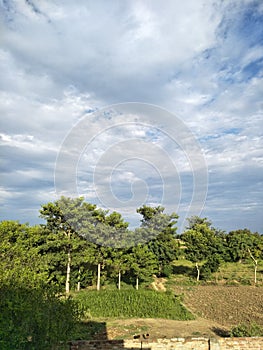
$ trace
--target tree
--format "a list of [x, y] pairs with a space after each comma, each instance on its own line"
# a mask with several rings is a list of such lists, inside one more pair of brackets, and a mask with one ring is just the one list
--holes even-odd
[[262, 236], [257, 233], [253, 233], [247, 229], [238, 229], [240, 230], [230, 231], [226, 238], [228, 244], [229, 250], [229, 254], [232, 261], [241, 263], [243, 259], [251, 258], [253, 263], [254, 269], [254, 284], [258, 283], [257, 282], [257, 277], [258, 259], [262, 256], [263, 248]]
[[157, 207], [151, 207], [144, 205], [136, 211], [143, 216], [141, 222], [141, 226], [142, 236], [147, 237], [149, 241], [147, 245], [149, 249], [155, 256], [158, 262], [158, 275], [162, 276], [163, 275], [169, 274], [171, 263], [178, 255], [179, 247], [178, 242], [175, 237], [176, 233], [176, 225], [178, 217], [176, 213], [172, 213], [170, 214], [164, 213], [164, 207], [159, 206]]
[[72, 252], [77, 251], [80, 245], [80, 238], [84, 229], [89, 230], [94, 223], [96, 215], [96, 206], [85, 202], [83, 197], [73, 199], [61, 196], [61, 198], [53, 203], [48, 203], [42, 206], [40, 213], [40, 217], [44, 218], [47, 222], [45, 227], [59, 238], [61, 243], [60, 248], [64, 248], [67, 257], [66, 268], [66, 276], [65, 289], [67, 295], [70, 290], [70, 280], [72, 260]]
[[112, 260], [111, 251], [112, 253], [113, 248], [119, 248], [127, 245], [129, 241], [128, 223], [123, 220], [122, 215], [114, 211], [115, 212], [109, 213], [100, 209], [96, 209], [93, 216], [94, 216], [96, 220], [91, 228], [90, 222], [85, 222], [82, 227], [80, 231], [82, 236], [88, 239], [88, 238], [92, 237], [93, 241], [96, 242], [96, 252], [95, 259], [97, 266], [97, 290], [100, 290], [101, 278], [101, 270], [106, 266], [111, 264]]
[[[188, 219], [189, 223], [188, 227], [181, 236], [181, 239], [185, 242], [186, 246], [185, 253], [187, 259], [195, 263], [196, 268], [197, 272], [197, 282], [200, 278], [200, 262], [204, 260], [209, 259], [211, 264], [213, 255], [217, 254], [219, 256], [224, 253], [224, 247], [223, 242], [221, 236], [217, 234], [217, 230], [212, 227], [210, 222], [205, 218], [193, 217]], [[214, 264], [218, 266], [219, 268], [219, 264]], [[206, 268], [209, 266], [207, 264]]]
[[140, 245], [140, 244], [136, 246], [132, 248], [131, 248], [128, 262], [130, 266], [130, 273], [135, 277], [136, 281], [136, 290], [138, 290], [139, 286], [139, 280], [140, 280], [144, 281], [149, 279], [153, 274], [157, 272], [157, 260], [154, 254], [150, 251], [146, 245]]
[[120, 291], [121, 287], [121, 276], [128, 270], [130, 266], [129, 261], [129, 257], [126, 249], [113, 249], [111, 252], [111, 263], [110, 261], [111, 266], [113, 269], [112, 274], [114, 277], [118, 276], [118, 288]]
[[42, 283], [47, 280], [48, 272], [47, 274], [48, 264], [45, 258], [39, 254], [39, 250], [38, 247], [42, 240], [42, 234], [41, 236], [42, 229], [38, 226], [31, 227], [27, 224], [21, 224], [17, 221], [2, 221], [0, 224], [0, 282], [10, 284], [22, 282], [29, 287], [39, 283]]

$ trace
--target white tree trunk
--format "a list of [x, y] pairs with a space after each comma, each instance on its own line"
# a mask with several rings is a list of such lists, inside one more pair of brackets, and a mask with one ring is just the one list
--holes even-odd
[[254, 283], [256, 286], [257, 282], [257, 272], [258, 262], [253, 255], [250, 249], [248, 247], [248, 251], [252, 260], [253, 260], [254, 266]]
[[254, 282], [256, 286], [257, 283], [257, 260], [256, 263], [254, 265]]
[[78, 280], [77, 287], [77, 291], [80, 291], [80, 276], [81, 272], [79, 267], [78, 274]]
[[71, 233], [72, 232], [68, 231], [64, 233], [67, 237], [69, 241], [69, 245], [67, 255], [67, 268], [66, 277], [65, 290], [66, 294], [69, 294], [70, 290], [70, 281], [71, 263], [71, 247], [70, 245]]
[[195, 265], [196, 266], [197, 272], [197, 281], [199, 281], [200, 277], [200, 271], [197, 261]]
[[100, 277], [101, 269], [101, 265], [102, 264], [98, 263], [98, 271], [97, 275], [98, 273], [97, 280], [97, 291], [101, 290], [100, 289]]
[[69, 294], [70, 290], [70, 278], [71, 262], [71, 252], [69, 247], [68, 252], [67, 268], [66, 279], [66, 284], [65, 288], [66, 294]]
[[120, 291], [121, 287], [121, 272], [119, 269], [118, 278], [118, 288]]
[[139, 288], [139, 279], [140, 278], [136, 277], [136, 290], [140, 289]]

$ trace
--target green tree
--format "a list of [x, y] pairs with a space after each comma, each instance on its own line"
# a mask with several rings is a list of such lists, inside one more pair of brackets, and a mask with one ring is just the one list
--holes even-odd
[[31, 227], [27, 224], [21, 224], [17, 221], [2, 221], [0, 224], [0, 282], [10, 284], [20, 282], [26, 282], [27, 286], [33, 286], [38, 283], [48, 280], [48, 263], [44, 256], [40, 256], [38, 247], [42, 240], [42, 229], [38, 226]]
[[111, 275], [115, 278], [117, 275], [118, 279], [118, 288], [120, 291], [121, 287], [121, 277], [125, 272], [129, 270], [130, 266], [129, 261], [129, 256], [126, 249], [122, 248], [123, 249], [113, 249], [111, 252], [111, 260], [110, 264], [112, 268], [112, 272]]
[[131, 249], [128, 256], [129, 258], [128, 262], [130, 266], [130, 271], [131, 275], [135, 277], [136, 281], [136, 290], [138, 290], [139, 286], [139, 280], [143, 281], [147, 281], [153, 274], [157, 272], [158, 264], [157, 260], [155, 256], [149, 249], [146, 245], [141, 245], [139, 244]]
[[[48, 203], [42, 206], [40, 212], [40, 216], [46, 220], [46, 229], [56, 236], [53, 247], [49, 240], [51, 252], [53, 248], [57, 255], [60, 250], [66, 255], [66, 273], [65, 290], [68, 295], [70, 289], [70, 278], [72, 262], [72, 253], [77, 252], [83, 245], [80, 237], [84, 230], [86, 230], [86, 234], [94, 231], [94, 222], [96, 219], [96, 206], [85, 202], [83, 197], [73, 199], [61, 196], [61, 198], [53, 203]], [[58, 242], [60, 243], [58, 248]]]
[[229, 248], [229, 254], [232, 261], [241, 263], [243, 259], [251, 258], [253, 263], [254, 269], [254, 283], [257, 284], [257, 277], [258, 259], [262, 257], [263, 251], [263, 245], [262, 236], [257, 233], [253, 233], [247, 229], [240, 229], [238, 230], [232, 231], [226, 236], [226, 240]]
[[178, 242], [175, 237], [176, 235], [176, 225], [178, 217], [176, 213], [168, 214], [164, 212], [164, 207], [159, 206], [157, 207], [151, 207], [144, 205], [136, 211], [143, 216], [141, 223], [141, 235], [147, 238], [149, 242], [147, 244], [148, 248], [155, 256], [158, 262], [158, 276], [167, 275], [171, 272], [171, 263], [178, 255], [179, 250], [179, 246]]
[[[197, 282], [200, 278], [200, 264], [203, 260], [207, 260], [210, 262], [206, 265], [206, 269], [210, 266], [212, 261], [215, 259], [211, 258], [216, 255], [219, 256], [224, 254], [224, 247], [222, 239], [222, 235], [218, 235], [217, 230], [212, 227], [210, 222], [205, 218], [193, 217], [189, 219], [188, 218], [189, 224], [186, 229], [181, 236], [181, 239], [185, 242], [186, 246], [185, 253], [187, 259], [195, 263], [196, 268], [197, 272]], [[219, 260], [216, 262], [214, 261], [213, 266], [219, 267], [220, 264], [218, 264]]]

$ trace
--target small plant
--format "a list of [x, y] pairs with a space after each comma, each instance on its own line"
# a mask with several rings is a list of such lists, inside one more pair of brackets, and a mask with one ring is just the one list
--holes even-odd
[[255, 323], [248, 324], [242, 323], [232, 328], [230, 332], [230, 336], [233, 337], [250, 337], [263, 336], [263, 331], [262, 327]]

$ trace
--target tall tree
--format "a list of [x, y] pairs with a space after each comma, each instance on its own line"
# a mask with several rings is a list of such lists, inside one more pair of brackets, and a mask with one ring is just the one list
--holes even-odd
[[111, 273], [114, 278], [118, 277], [118, 281], [117, 285], [119, 290], [121, 289], [121, 280], [122, 276], [125, 272], [129, 270], [130, 266], [129, 259], [129, 255], [127, 251], [128, 250], [121, 248], [123, 249], [112, 249], [111, 254], [111, 260], [110, 264], [112, 268], [112, 273]]
[[130, 273], [135, 277], [136, 281], [136, 290], [138, 290], [139, 286], [139, 280], [144, 281], [148, 280], [153, 274], [157, 272], [157, 260], [154, 254], [150, 251], [146, 245], [140, 245], [140, 244], [130, 249], [129, 259], [128, 263], [130, 264]]
[[40, 212], [40, 216], [46, 220], [46, 228], [60, 238], [61, 242], [61, 247], [65, 248], [65, 252], [67, 257], [66, 262], [66, 275], [65, 290], [68, 295], [70, 289], [70, 280], [72, 260], [72, 252], [77, 250], [80, 245], [80, 236], [83, 229], [83, 225], [88, 222], [90, 227], [92, 225], [92, 221], [94, 217], [94, 213], [96, 206], [91, 204], [85, 203], [82, 197], [74, 199], [62, 196], [61, 198], [53, 203], [48, 203], [42, 206]]
[[181, 239], [185, 242], [186, 246], [185, 252], [186, 258], [196, 264], [197, 275], [196, 280], [199, 281], [200, 277], [200, 263], [204, 260], [208, 259], [209, 263], [207, 267], [211, 265], [219, 267], [219, 259], [213, 260], [212, 256], [216, 254], [218, 258], [224, 252], [224, 248], [222, 238], [218, 233], [218, 231], [211, 226], [211, 222], [205, 218], [193, 217], [189, 219], [188, 218], [189, 224], [186, 229], [181, 236]]
[[150, 251], [155, 255], [158, 262], [158, 272], [159, 276], [169, 274], [171, 271], [171, 263], [178, 255], [179, 249], [179, 245], [176, 239], [176, 226], [178, 215], [175, 213], [168, 214], [164, 212], [164, 207], [159, 206], [157, 207], [151, 207], [144, 205], [136, 211], [143, 216], [141, 221], [141, 225], [142, 235], [148, 239], [148, 243], [147, 244]]

